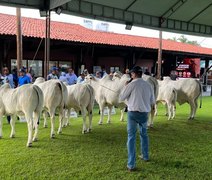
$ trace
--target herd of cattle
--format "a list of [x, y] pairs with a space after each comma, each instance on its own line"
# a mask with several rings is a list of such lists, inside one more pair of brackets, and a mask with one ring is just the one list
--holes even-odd
[[[58, 80], [53, 80], [45, 81], [45, 79], [40, 77], [32, 84], [24, 85], [15, 89], [10, 88], [9, 84], [6, 84], [0, 87], [0, 137], [2, 137], [2, 120], [4, 115], [11, 115], [11, 132], [10, 137], [15, 137], [15, 124], [16, 116], [25, 116], [28, 127], [28, 137], [27, 146], [30, 147], [33, 141], [37, 141], [39, 118], [41, 113], [43, 113], [44, 121], [44, 127], [47, 127], [47, 117], [50, 116], [51, 122], [51, 128], [50, 137], [54, 139], [55, 133], [55, 112], [57, 108], [59, 111], [59, 123], [58, 134], [62, 132], [62, 127], [67, 126], [69, 122], [70, 111], [73, 107], [76, 111], [81, 111], [83, 119], [83, 126], [82, 133], [90, 132], [92, 127], [92, 112], [95, 100], [99, 104], [100, 116], [99, 124], [103, 124], [103, 112], [105, 107], [108, 106], [108, 116], [107, 123], [111, 123], [111, 113], [113, 106], [121, 108], [121, 116], [120, 120], [124, 121], [124, 111], [126, 107], [126, 102], [120, 102], [119, 95], [126, 83], [129, 79], [129, 75], [123, 75], [120, 73], [115, 73], [113, 78], [106, 76], [100, 80], [92, 75], [87, 75], [85, 78], [85, 83], [81, 84], [77, 84], [69, 86]], [[157, 101], [155, 102], [161, 102], [166, 105], [167, 111], [168, 119], [175, 118], [176, 102], [180, 104], [188, 103], [190, 106], [190, 112], [189, 119], [194, 119], [198, 105], [197, 101], [199, 96], [202, 94], [202, 90], [200, 82], [194, 79], [182, 79], [174, 81], [167, 77], [162, 81], [158, 81], [153, 77], [147, 75], [143, 75], [143, 79], [151, 84]], [[156, 103], [151, 112], [151, 116], [149, 119], [149, 126], [152, 126], [154, 117], [157, 113]], [[89, 117], [89, 123], [86, 127], [86, 113]], [[33, 129], [35, 130], [34, 135], [33, 134]]]

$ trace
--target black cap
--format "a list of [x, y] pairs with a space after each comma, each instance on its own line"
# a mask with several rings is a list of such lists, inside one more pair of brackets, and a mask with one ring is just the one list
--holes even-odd
[[130, 73], [134, 72], [135, 73], [142, 73], [142, 68], [140, 66], [136, 66], [132, 68], [129, 72]]
[[21, 72], [26, 73], [26, 72], [25, 68], [22, 68], [18, 71]]

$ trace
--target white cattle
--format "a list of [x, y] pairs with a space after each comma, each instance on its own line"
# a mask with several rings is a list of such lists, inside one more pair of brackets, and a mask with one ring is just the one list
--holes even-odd
[[120, 108], [121, 110], [122, 108], [122, 115], [120, 120], [123, 121], [123, 110], [126, 106], [127, 105], [123, 102], [120, 102], [119, 99], [119, 95], [124, 86], [126, 79], [122, 81], [122, 80], [119, 79], [113, 80], [110, 79], [109, 76], [105, 76], [104, 78], [100, 79], [93, 77], [95, 76], [89, 75], [85, 77], [85, 81], [93, 87], [95, 91], [95, 98], [97, 102], [99, 105], [101, 115], [100, 116], [99, 124], [101, 125], [103, 122], [104, 108], [107, 106], [109, 110], [108, 113], [108, 118], [107, 123], [110, 123], [111, 121], [111, 115], [112, 107], [115, 106]]
[[[143, 80], [147, 81], [151, 86], [153, 90], [155, 98], [156, 101], [158, 95], [159, 89], [158, 81], [153, 77], [145, 74], [142, 75]], [[151, 114], [151, 118], [149, 118], [148, 122], [148, 126], [152, 126], [151, 127], [153, 126], [153, 122], [156, 112], [156, 102], [155, 104], [152, 108], [150, 114]]]
[[[155, 98], [156, 99], [158, 95], [159, 88], [157, 80], [153, 77], [148, 75], [142, 74], [142, 79], [150, 84], [153, 90]], [[156, 104], [152, 107], [150, 114], [151, 114], [151, 116], [148, 120], [148, 126], [153, 126], [153, 121], [155, 116]], [[128, 74], [124, 74], [121, 78], [129, 79], [129, 75]], [[117, 78], [119, 75], [116, 74]]]
[[[197, 103], [200, 94], [202, 98], [202, 88], [200, 83], [199, 80], [194, 79], [190, 78], [185, 79], [181, 79], [174, 81], [172, 80], [168, 77], [164, 77], [164, 79], [162, 82], [165, 84], [170, 84], [176, 89], [177, 93], [177, 102], [181, 105], [185, 103], [188, 103], [190, 106], [190, 114], [188, 119], [194, 119], [198, 105], [198, 101]], [[200, 106], [201, 108], [201, 104], [200, 102]]]
[[166, 105], [167, 110], [166, 110], [168, 113], [168, 120], [173, 119], [175, 116], [176, 105], [177, 97], [177, 92], [175, 88], [170, 84], [169, 83], [167, 84], [163, 83], [162, 81], [158, 81], [159, 85], [159, 90], [156, 102], [161, 102]]
[[[30, 84], [24, 85], [15, 89], [11, 89], [9, 84], [6, 84], [0, 87], [0, 137], [2, 137], [2, 119], [3, 115], [10, 115], [11, 117], [11, 131], [10, 138], [15, 137], [15, 122], [16, 116], [25, 116], [27, 122], [28, 128], [28, 138], [27, 145], [29, 148], [32, 144], [32, 140], [33, 141], [37, 140], [38, 127], [37, 123], [39, 117], [42, 110], [44, 97], [43, 98], [43, 94], [41, 90], [38, 86]], [[35, 133], [33, 138], [33, 124], [35, 128]]]
[[[69, 122], [71, 108], [72, 108], [76, 111], [81, 111], [83, 119], [83, 126], [82, 133], [90, 132], [92, 127], [92, 114], [94, 103], [95, 97], [94, 93], [94, 89], [88, 84], [82, 83], [84, 84], [75, 84], [67, 87], [68, 92], [67, 103], [66, 109], [68, 109], [66, 120], [64, 123], [66, 127], [67, 126]], [[87, 129], [86, 127], [86, 113], [88, 113], [89, 119], [89, 124]]]
[[[143, 80], [147, 81], [151, 86], [153, 90], [155, 98], [156, 99], [158, 95], [159, 88], [157, 80], [153, 77], [148, 75], [143, 74], [142, 76]], [[122, 80], [124, 82], [128, 81], [130, 79], [130, 75], [128, 74], [123, 74], [122, 76], [122, 73], [118, 71], [119, 72], [115, 72], [114, 75], [113, 80], [117, 79], [118, 78]], [[151, 114], [151, 118], [149, 118], [148, 122], [148, 126], [153, 126], [153, 121], [155, 116], [156, 104], [152, 107], [150, 114]]]
[[54, 79], [46, 81], [43, 78], [39, 77], [41, 78], [37, 78], [35, 82], [33, 83], [40, 87], [43, 92], [44, 96], [44, 110], [45, 112], [43, 113], [44, 119], [44, 127], [47, 127], [47, 115], [46, 111], [49, 113], [51, 121], [51, 130], [50, 137], [53, 138], [55, 137], [55, 113], [56, 109], [59, 109], [59, 123], [58, 134], [62, 132], [63, 119], [64, 117], [63, 108], [66, 106], [67, 102], [67, 98], [68, 94], [66, 86], [60, 81]]

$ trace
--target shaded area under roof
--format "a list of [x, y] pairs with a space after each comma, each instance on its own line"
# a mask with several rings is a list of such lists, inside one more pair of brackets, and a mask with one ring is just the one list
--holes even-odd
[[39, 0], [36, 1], [32, 0], [0, 0], [0, 5], [16, 6], [29, 8], [33, 8], [43, 10], [54, 9], [57, 7], [62, 6], [63, 12], [69, 14], [103, 20], [125, 24], [126, 23], [131, 23], [136, 26], [157, 29], [161, 29], [166, 31], [192, 34], [210, 36], [212, 35], [212, 23], [211, 19], [212, 9], [212, 4], [211, 0], [165, 0], [161, 1], [153, 0], [87, 0]]

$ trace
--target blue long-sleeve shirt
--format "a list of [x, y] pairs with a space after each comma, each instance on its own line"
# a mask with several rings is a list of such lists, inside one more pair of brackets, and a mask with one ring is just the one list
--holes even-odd
[[25, 75], [20, 77], [19, 76], [18, 82], [18, 86], [22, 86], [22, 85], [31, 83], [31, 81], [29, 77], [30, 76]]
[[67, 72], [66, 77], [68, 81], [69, 86], [70, 85], [78, 83], [77, 82], [77, 77], [74, 73], [72, 74], [68, 73]]
[[13, 75], [11, 74], [3, 76], [2, 75], [3, 80], [3, 82], [2, 80], [3, 84], [8, 83], [10, 84], [11, 88], [15, 88], [14, 87]]

